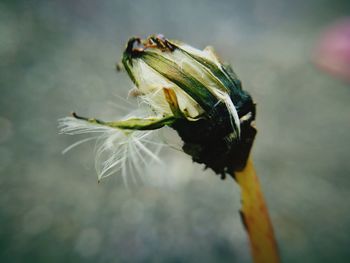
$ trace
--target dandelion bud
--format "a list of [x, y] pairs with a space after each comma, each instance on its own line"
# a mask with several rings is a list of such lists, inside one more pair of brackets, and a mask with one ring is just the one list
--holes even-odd
[[136, 38], [130, 39], [123, 55], [123, 64], [130, 77], [139, 90], [146, 102], [160, 115], [165, 116], [174, 115], [174, 121], [169, 125], [176, 130], [184, 142], [183, 150], [191, 156], [195, 162], [203, 163], [218, 173], [223, 175], [244, 168], [256, 132], [255, 128], [251, 125], [255, 118], [255, 106], [250, 96], [241, 87], [241, 83], [229, 65], [222, 64], [211, 48], [207, 48], [202, 51], [180, 42], [166, 39], [161, 35], [156, 35], [143, 40]]
[[[122, 64], [138, 90], [133, 89], [130, 94], [137, 97], [152, 108], [154, 116], [146, 117], [129, 117], [125, 119], [116, 121], [105, 121], [73, 115], [60, 120], [59, 125], [62, 133], [70, 134], [93, 133], [103, 133], [98, 138], [103, 142], [98, 149], [97, 162], [99, 180], [121, 170], [124, 177], [126, 177], [126, 167], [130, 156], [132, 164], [138, 163], [134, 158], [139, 158], [145, 163], [142, 153], [156, 160], [156, 156], [147, 148], [147, 144], [152, 144], [146, 137], [150, 135], [151, 131], [167, 126], [171, 127], [176, 130], [184, 142], [183, 149], [195, 162], [202, 163], [224, 177], [226, 173], [230, 174], [244, 168], [257, 130], [251, 125], [255, 118], [255, 105], [248, 93], [242, 90], [241, 83], [229, 65], [222, 64], [211, 48], [207, 48], [202, 51], [177, 41], [166, 40], [162, 35], [153, 35], [144, 40], [137, 38], [132, 38], [128, 41], [126, 49], [123, 54]], [[83, 140], [68, 148], [70, 149], [87, 140]]]

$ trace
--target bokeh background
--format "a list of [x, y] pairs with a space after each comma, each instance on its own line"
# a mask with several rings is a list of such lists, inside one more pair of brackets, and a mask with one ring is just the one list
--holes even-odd
[[[253, 151], [254, 158], [270, 210], [283, 262], [350, 262], [350, 102], [350, 84], [315, 67], [315, 49], [327, 28], [350, 14], [350, 2], [346, 0], [283, 1], [279, 0], [190, 1], [186, 0], [168, 1], [69, 0], [51, 1], [44, 0], [30, 1], [0, 0], [0, 262], [10, 262], [251, 262], [247, 238], [241, 224], [238, 212], [240, 205], [239, 189], [232, 179], [222, 181], [211, 171], [204, 171], [201, 165], [193, 164], [187, 155], [172, 149], [164, 149], [161, 155], [164, 164], [149, 164], [140, 179], [127, 190], [120, 176], [116, 175], [98, 184], [94, 164], [94, 143], [84, 144], [64, 155], [60, 152], [80, 138], [58, 134], [57, 119], [67, 115], [74, 110], [83, 115], [116, 119], [134, 106], [119, 97], [126, 98], [132, 84], [125, 73], [116, 73], [114, 67], [119, 60], [127, 39], [135, 35], [146, 36], [152, 33], [162, 33], [168, 37], [185, 41], [198, 48], [211, 44], [225, 60], [232, 63], [244, 86], [257, 101], [259, 131]], [[176, 141], [175, 135], [170, 133], [170, 137]]]

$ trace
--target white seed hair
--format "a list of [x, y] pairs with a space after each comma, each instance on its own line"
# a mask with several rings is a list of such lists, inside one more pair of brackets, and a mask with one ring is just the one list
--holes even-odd
[[63, 154], [81, 144], [91, 140], [96, 140], [96, 153], [95, 166], [98, 176], [99, 181], [109, 176], [120, 172], [122, 176], [126, 186], [128, 186], [127, 174], [131, 174], [132, 181], [135, 181], [134, 174], [142, 174], [142, 167], [150, 164], [150, 160], [161, 164], [161, 160], [158, 158], [157, 154], [165, 144], [160, 143], [158, 139], [157, 131], [127, 131], [113, 128], [97, 124], [90, 123], [86, 121], [77, 119], [73, 117], [66, 117], [58, 120], [58, 127], [61, 134], [77, 135], [80, 134], [89, 134], [93, 133], [98, 135], [82, 139], [66, 148], [63, 152]]

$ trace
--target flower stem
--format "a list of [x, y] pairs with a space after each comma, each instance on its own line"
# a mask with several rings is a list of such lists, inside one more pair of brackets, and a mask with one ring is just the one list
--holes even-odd
[[235, 172], [235, 178], [241, 189], [242, 206], [241, 210], [242, 220], [248, 233], [252, 255], [255, 263], [276, 263], [280, 262], [278, 251], [273, 229], [260, 185], [251, 157], [249, 157], [245, 169], [239, 172]]

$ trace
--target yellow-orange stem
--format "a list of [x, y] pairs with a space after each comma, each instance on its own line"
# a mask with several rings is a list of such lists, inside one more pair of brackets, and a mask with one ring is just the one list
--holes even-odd
[[241, 172], [235, 172], [235, 177], [241, 189], [242, 207], [241, 209], [243, 222], [248, 233], [253, 259], [255, 263], [279, 263], [280, 261], [276, 242], [272, 225], [269, 216], [267, 206], [266, 206], [260, 184], [256, 174], [252, 160], [249, 158], [246, 167]]

